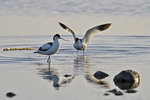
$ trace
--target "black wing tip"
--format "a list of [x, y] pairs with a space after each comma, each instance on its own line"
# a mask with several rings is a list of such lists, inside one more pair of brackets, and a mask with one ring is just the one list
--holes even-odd
[[63, 24], [60, 22], [58, 22], [61, 27], [65, 29], [67, 29], [67, 27]]
[[108, 24], [99, 25], [98, 28], [101, 32], [102, 31], [108, 29], [112, 23], [106, 23]]

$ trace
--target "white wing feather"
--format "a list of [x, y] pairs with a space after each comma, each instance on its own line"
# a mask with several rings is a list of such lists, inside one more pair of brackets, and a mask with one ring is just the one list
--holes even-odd
[[82, 39], [85, 44], [88, 44], [92, 36], [96, 33], [99, 33], [97, 32], [103, 31], [109, 28], [111, 24], [112, 23], [107, 23], [109, 24], [105, 24], [94, 27], [88, 30], [85, 35], [83, 39]]
[[62, 23], [59, 22], [59, 25], [64, 29], [71, 33], [72, 33], [74, 40], [76, 39], [76, 34], [68, 27]]

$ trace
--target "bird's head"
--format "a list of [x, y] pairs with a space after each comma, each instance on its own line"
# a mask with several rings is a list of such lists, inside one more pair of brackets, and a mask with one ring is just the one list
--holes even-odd
[[61, 38], [59, 34], [55, 34], [53, 38], [54, 42], [56, 39], [60, 39], [64, 40], [66, 39]]
[[58, 40], [60, 37], [60, 35], [59, 34], [55, 34], [53, 38], [54, 41], [57, 37]]
[[75, 42], [82, 42], [82, 39], [77, 38], [76, 37]]
[[75, 42], [76, 42], [81, 39], [77, 38], [76, 37]]

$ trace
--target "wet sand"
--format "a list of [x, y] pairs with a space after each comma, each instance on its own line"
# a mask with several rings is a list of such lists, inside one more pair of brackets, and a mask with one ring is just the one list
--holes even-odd
[[[0, 62], [0, 97], [2, 100], [6, 100], [11, 99], [5, 96], [7, 92], [12, 92], [17, 95], [11, 98], [14, 100], [43, 100], [41, 99], [47, 100], [51, 99], [60, 100], [60, 99], [65, 100], [101, 100], [121, 100], [148, 100], [150, 97], [148, 94], [149, 92], [149, 60], [150, 56], [149, 37], [147, 36], [111, 36], [97, 35], [97, 37], [94, 37], [85, 52], [84, 57], [80, 51], [79, 57], [76, 53], [76, 50], [72, 46], [72, 42], [61, 41], [61, 48], [58, 53], [51, 57], [50, 72], [48, 69], [47, 56], [40, 55], [34, 54], [34, 50], [26, 50], [18, 51], [20, 50], [12, 51], [2, 51], [2, 47], [16, 47], [20, 48], [29, 46], [28, 47], [37, 49], [42, 43], [39, 43], [39, 41], [49, 40], [50, 36], [36, 36], [36, 40], [34, 36], [22, 36], [16, 37], [6, 36], [0, 39], [3, 41], [10, 40], [1, 45]], [[113, 81], [114, 76], [123, 70], [127, 70], [131, 69], [139, 73], [141, 80], [139, 87], [136, 88], [137, 93], [127, 93], [116, 86]], [[101, 80], [101, 84], [97, 82], [97, 80], [93, 79], [93, 74], [97, 71], [102, 71], [110, 75], [109, 76]], [[124, 95], [120, 96], [116, 96], [112, 93], [106, 92], [115, 88], [119, 89]], [[64, 38], [71, 38], [71, 35], [63, 35]], [[110, 95], [103, 95], [107, 93]], [[18, 43], [19, 40], [23, 40]], [[24, 38], [28, 37], [28, 39]]]

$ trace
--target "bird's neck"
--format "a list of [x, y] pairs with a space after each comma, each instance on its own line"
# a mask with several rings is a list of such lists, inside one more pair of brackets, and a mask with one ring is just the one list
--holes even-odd
[[76, 42], [78, 43], [82, 43], [82, 40], [80, 39]]
[[58, 39], [56, 39], [55, 38], [54, 43], [59, 43]]

